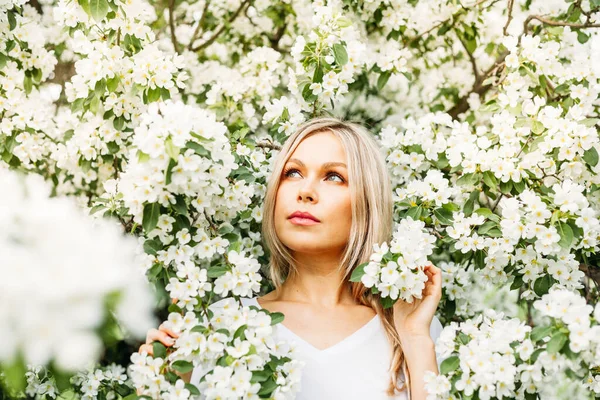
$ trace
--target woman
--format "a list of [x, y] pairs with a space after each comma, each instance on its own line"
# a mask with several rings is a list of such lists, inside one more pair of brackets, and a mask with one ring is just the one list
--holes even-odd
[[[378, 297], [361, 283], [348, 281], [354, 268], [369, 259], [375, 243], [390, 242], [393, 230], [392, 189], [383, 154], [369, 132], [360, 125], [330, 117], [314, 118], [303, 124], [287, 139], [277, 157], [267, 187], [263, 209], [262, 235], [271, 254], [269, 272], [276, 289], [260, 298], [242, 299], [243, 305], [254, 305], [272, 312], [281, 312], [286, 316], [276, 333], [279, 339], [297, 343], [301, 358], [305, 363], [298, 399], [409, 399], [418, 400], [426, 398], [423, 377], [426, 370], [438, 373], [438, 364], [433, 343], [443, 328], [434, 314], [441, 297], [441, 270], [433, 265], [424, 267], [428, 279], [421, 299], [409, 304], [400, 300], [391, 308], [383, 310]], [[161, 328], [149, 331], [146, 343], [139, 348], [151, 352], [151, 342], [158, 339], [166, 345], [172, 345], [172, 332]], [[202, 374], [195, 369], [191, 378], [191, 383], [197, 383]]]

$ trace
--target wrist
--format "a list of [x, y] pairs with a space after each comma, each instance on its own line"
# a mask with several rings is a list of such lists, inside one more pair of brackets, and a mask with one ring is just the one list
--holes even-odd
[[420, 349], [427, 348], [435, 348], [435, 344], [429, 333], [430, 332], [425, 333], [405, 332], [399, 332], [400, 340], [402, 345], [404, 349], [409, 348], [413, 349], [416, 348]]
[[422, 359], [425, 354], [435, 354], [435, 343], [429, 335], [425, 336], [421, 335], [416, 336], [401, 336], [401, 344], [404, 355], [408, 363], [410, 364], [415, 361]]

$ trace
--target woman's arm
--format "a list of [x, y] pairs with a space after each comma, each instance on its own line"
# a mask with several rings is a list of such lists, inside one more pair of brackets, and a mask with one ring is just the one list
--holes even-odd
[[438, 365], [435, 350], [434, 340], [428, 335], [424, 336], [420, 335], [413, 336], [409, 335], [401, 336], [402, 348], [405, 356], [405, 360], [410, 374], [410, 395], [411, 400], [426, 400], [428, 393], [425, 389], [424, 375], [426, 371], [431, 371], [439, 375]]
[[439, 374], [434, 342], [430, 335], [430, 328], [433, 318], [441, 297], [442, 287], [441, 270], [431, 264], [424, 267], [424, 271], [428, 278], [421, 299], [413, 299], [411, 304], [399, 299], [394, 305], [394, 322], [399, 336], [410, 378], [409, 386], [412, 400], [426, 400], [428, 394], [425, 388], [424, 376], [427, 370]]

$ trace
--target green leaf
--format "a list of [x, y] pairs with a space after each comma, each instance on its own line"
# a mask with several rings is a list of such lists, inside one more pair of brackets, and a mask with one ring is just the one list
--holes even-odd
[[346, 64], [348, 61], [348, 56], [345, 47], [341, 44], [338, 43], [333, 45], [333, 50], [335, 59], [338, 65], [342, 66]]
[[115, 92], [118, 87], [120, 80], [119, 76], [116, 75], [112, 78], [108, 79], [106, 83], [107, 87], [110, 92]]
[[525, 183], [523, 179], [519, 180], [521, 181], [515, 182], [513, 180], [513, 186], [517, 193], [522, 193], [525, 188]]
[[458, 356], [452, 356], [443, 360], [441, 364], [440, 365], [440, 374], [445, 375], [446, 375], [451, 372], [454, 371], [458, 368], [460, 364], [460, 360]]
[[96, 96], [94, 96], [90, 102], [89, 106], [89, 110], [94, 114], [95, 114], [98, 112], [100, 105], [100, 99]]
[[581, 30], [579, 30], [577, 36], [577, 40], [578, 38], [579, 43], [584, 44], [589, 40], [589, 36], [586, 34]]
[[392, 74], [391, 69], [380, 74], [377, 83], [377, 88], [380, 92], [386, 84]]
[[170, 312], [168, 313], [173, 313], [173, 312], [181, 314], [183, 313], [183, 311], [177, 304], [173, 303], [171, 304], [170, 304], [167, 310]]
[[262, 398], [269, 398], [272, 392], [276, 389], [277, 385], [273, 377], [271, 376], [263, 383], [262, 383], [260, 391], [257, 394]]
[[319, 63], [315, 69], [313, 75], [312, 82], [317, 83], [322, 83], [323, 79], [323, 69], [321, 64]]
[[147, 162], [149, 159], [150, 158], [148, 154], [145, 153], [140, 150], [137, 151], [138, 162], [141, 163]]
[[7, 13], [7, 15], [9, 23], [9, 27], [11, 31], [16, 28], [16, 23], [15, 12], [11, 10], [10, 9]]
[[154, 229], [157, 225], [160, 212], [160, 204], [156, 203], [149, 203], [144, 206], [143, 215], [143, 220], [142, 225], [145, 232], [148, 233]]
[[162, 244], [159, 240], [153, 239], [149, 239], [144, 242], [144, 243], [143, 247], [145, 252], [148, 254], [152, 255], [156, 255], [158, 251], [162, 249]]
[[533, 133], [538, 135], [542, 133], [545, 129], [544, 125], [539, 121], [533, 119], [531, 129]]
[[6, 65], [8, 57], [4, 54], [0, 52], [0, 69], [4, 68], [5, 64]]
[[510, 287], [510, 290], [515, 290], [521, 288], [524, 282], [522, 276], [518, 275], [516, 276], [515, 276], [513, 281]]
[[196, 154], [200, 155], [201, 156], [209, 156], [209, 152], [205, 147], [198, 143], [191, 141], [187, 141], [185, 147], [194, 150]]
[[231, 269], [229, 267], [225, 265], [218, 265], [216, 266], [212, 266], [208, 268], [207, 275], [210, 278], [217, 278], [223, 275]]
[[155, 263], [147, 272], [146, 270], [146, 274], [150, 281], [157, 278], [159, 274], [164, 270], [163, 265], [159, 263]]
[[421, 205], [413, 207], [412, 207], [408, 209], [406, 213], [406, 217], [410, 217], [415, 221], [420, 219], [423, 210]]
[[387, 309], [393, 307], [393, 305], [397, 301], [389, 297], [382, 297], [381, 300], [382, 305], [384, 309]]
[[598, 164], [599, 158], [599, 156], [597, 150], [593, 147], [591, 147], [591, 148], [584, 152], [583, 158], [586, 163], [592, 167], [594, 167]]
[[303, 89], [302, 92], [303, 99], [308, 102], [310, 102], [314, 101], [317, 97], [317, 96], [313, 94], [312, 90], [310, 88], [310, 84], [306, 84]]
[[195, 396], [199, 396], [200, 394], [200, 392], [198, 388], [193, 384], [189, 383], [185, 383], [185, 388], [189, 391], [191, 395]]
[[161, 96], [161, 88], [157, 87], [153, 88], [155, 89], [149, 88], [147, 90], [147, 98], [149, 103], [154, 102], [160, 100]]
[[557, 225], [557, 230], [560, 236], [559, 244], [562, 248], [569, 249], [573, 241], [574, 236], [571, 227], [565, 222], [559, 222]]
[[23, 84], [26, 94], [30, 94], [32, 90], [32, 80], [31, 76], [29, 76], [25, 75]]
[[284, 314], [279, 312], [273, 312], [275, 313], [270, 313], [271, 320], [271, 324], [272, 326], [276, 324], [281, 323], [284, 319]]
[[104, 18], [108, 12], [109, 8], [107, 0], [89, 0], [89, 5], [90, 13], [97, 22], [101, 22]]
[[365, 274], [364, 269], [368, 264], [368, 261], [357, 266], [353, 271], [351, 275], [350, 281], [353, 282], [360, 282], [363, 275]]
[[336, 20], [337, 25], [341, 28], [345, 28], [350, 26], [352, 25], [352, 21], [348, 18], [343, 16], [339, 17]]
[[483, 179], [485, 184], [489, 187], [493, 189], [497, 188], [498, 184], [497, 178], [495, 176], [492, 171], [486, 171], [484, 172], [483, 173]]
[[153, 357], [156, 358], [163, 358], [163, 360], [166, 356], [166, 347], [160, 342], [156, 341], [152, 343], [153, 347]]
[[434, 213], [435, 217], [438, 219], [441, 224], [445, 225], [449, 225], [453, 223], [453, 213], [447, 209], [443, 208], [444, 207], [440, 207], [436, 209], [435, 208]]
[[234, 339], [239, 337], [240, 338], [243, 340], [245, 340], [245, 334], [244, 334], [247, 327], [247, 324], [244, 324], [237, 328], [237, 329], [234, 334]]
[[508, 180], [510, 181], [504, 182], [500, 182], [500, 189], [502, 193], [506, 194], [510, 193], [510, 192], [512, 188], [512, 181]]
[[535, 280], [534, 285], [534, 291], [537, 295], [541, 297], [545, 294], [547, 294], [552, 283], [552, 279], [549, 275], [545, 275]]
[[171, 368], [181, 373], [186, 373], [192, 371], [194, 365], [190, 362], [185, 360], [177, 360], [171, 364]]
[[166, 152], [170, 157], [171, 159], [176, 160], [177, 160], [180, 151], [179, 150], [173, 143], [171, 138], [170, 136], [166, 139], [165, 144], [165, 148]]
[[177, 196], [176, 197], [176, 203], [172, 206], [173, 208], [178, 214], [183, 215], [188, 215], [188, 209], [184, 197], [180, 195], [179, 195]]
[[251, 383], [262, 382], [266, 381], [272, 373], [270, 371], [264, 370], [260, 370], [256, 371], [252, 371], [252, 376], [250, 380]]
[[90, 9], [89, 0], [78, 0], [78, 2], [79, 4], [88, 15], [91, 15]]
[[553, 354], [557, 353], [558, 352], [562, 349], [566, 342], [568, 337], [565, 333], [559, 331], [555, 333], [547, 344], [546, 348], [548, 353]]
[[537, 342], [549, 335], [553, 332], [554, 328], [553, 326], [537, 326], [532, 329], [530, 336], [530, 338], [533, 342]]

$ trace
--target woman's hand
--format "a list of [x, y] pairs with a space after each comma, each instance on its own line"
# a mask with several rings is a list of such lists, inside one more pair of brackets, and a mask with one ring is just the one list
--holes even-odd
[[164, 324], [161, 324], [158, 329], [152, 328], [148, 330], [146, 338], [146, 342], [140, 346], [138, 352], [141, 353], [145, 350], [149, 355], [153, 355], [153, 347], [152, 343], [155, 341], [159, 341], [167, 347], [171, 346], [175, 343], [175, 339], [180, 336], [171, 330], [165, 327]]
[[[165, 327], [163, 322], [158, 329], [152, 328], [148, 330], [145, 343], [140, 346], [138, 350], [139, 354], [145, 351], [150, 355], [153, 355], [153, 342], [158, 341], [167, 347], [174, 346], [175, 340], [180, 335]], [[190, 372], [184, 374], [174, 370], [173, 372], [182, 378], [185, 383], [189, 383], [192, 373]], [[139, 388], [136, 392], [139, 395], [143, 394]], [[172, 302], [176, 303], [178, 299], [173, 299]]]
[[408, 303], [400, 299], [393, 305], [395, 325], [400, 336], [405, 337], [423, 336], [430, 337], [430, 326], [441, 298], [442, 288], [442, 284], [441, 269], [431, 264], [424, 266], [423, 270], [428, 277], [423, 290], [421, 299], [414, 299], [412, 303]]

